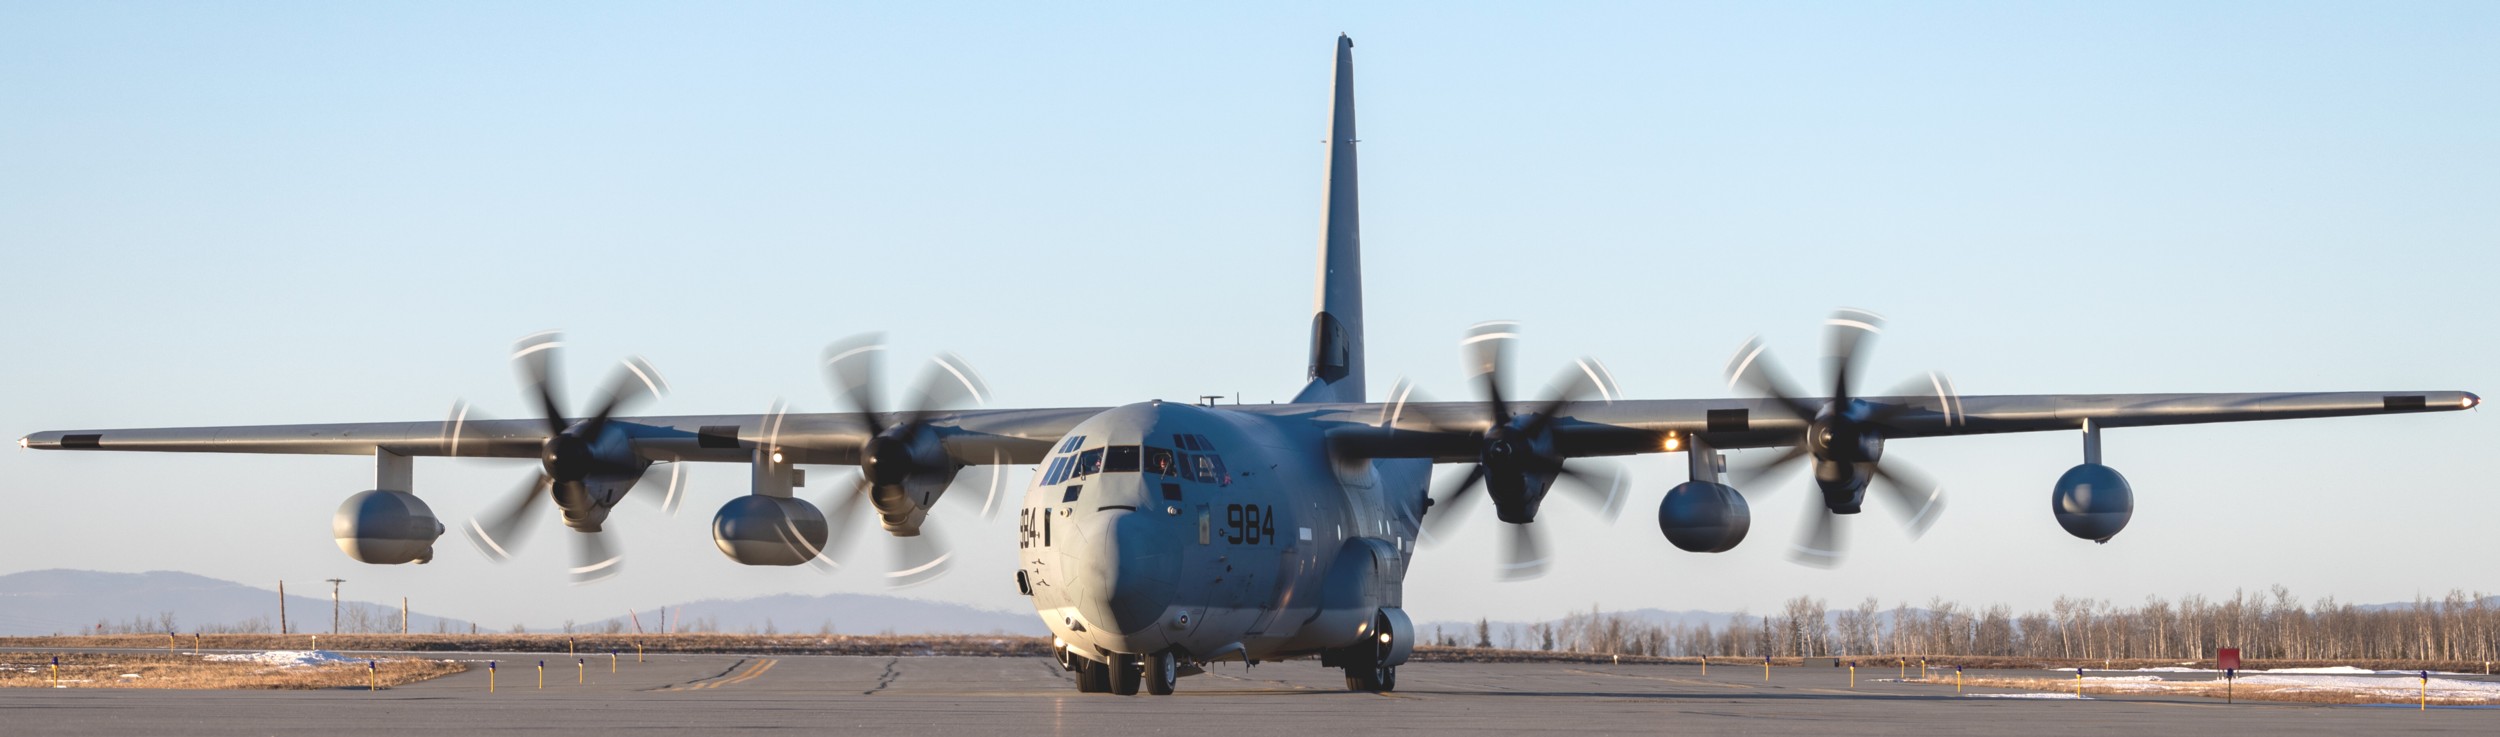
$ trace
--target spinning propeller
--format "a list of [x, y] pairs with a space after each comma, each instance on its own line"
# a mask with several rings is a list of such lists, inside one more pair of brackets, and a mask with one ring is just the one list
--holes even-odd
[[845, 339], [828, 347], [824, 364], [834, 394], [858, 420], [866, 442], [858, 448], [859, 472], [850, 483], [838, 485], [822, 504], [832, 538], [820, 558], [828, 567], [839, 566], [832, 553], [844, 543], [863, 502], [877, 511], [881, 527], [894, 537], [893, 569], [886, 574], [890, 586], [910, 586], [936, 579], [947, 571], [951, 553], [928, 523], [927, 510], [969, 469], [971, 482], [985, 491], [982, 514], [986, 520], [995, 513], [1003, 479], [996, 469], [1007, 459], [994, 456], [992, 464], [968, 465], [955, 461], [928, 423], [937, 412], [988, 402], [989, 389], [961, 357], [942, 352], [924, 369], [902, 411], [890, 413], [883, 402], [883, 335], [871, 333]]
[[[1904, 514], [1904, 527], [1914, 539], [1923, 534], [1943, 507], [1942, 488], [1900, 460], [1884, 458], [1887, 424], [1918, 408], [1902, 403], [1879, 404], [1861, 399], [1853, 390], [1869, 345], [1881, 331], [1885, 318], [1863, 310], [1841, 309], [1826, 322], [1826, 373], [1832, 393], [1828, 401], [1806, 399], [1778, 368], [1759, 336], [1750, 339], [1731, 361], [1727, 370], [1731, 388], [1742, 385], [1771, 400], [1774, 407], [1808, 425], [1800, 442], [1772, 458], [1731, 469], [1731, 482], [1740, 488], [1800, 461], [1812, 460], [1813, 476], [1822, 496], [1819, 504], [1807, 508], [1808, 520], [1791, 558], [1818, 567], [1837, 566], [1844, 550], [1841, 516], [1857, 514], [1869, 486], [1880, 489]], [[1950, 421], [1955, 404], [1950, 383], [1940, 374], [1931, 373], [1892, 392], [1889, 396], [1918, 396], [1934, 392]]]
[[[1434, 426], [1432, 432], [1476, 435], [1477, 461], [1463, 478], [1434, 492], [1423, 522], [1427, 533], [1446, 533], [1477, 496], [1490, 497], [1500, 520], [1509, 524], [1500, 572], [1507, 581], [1541, 576], [1547, 563], [1542, 540], [1531, 525], [1547, 493], [1560, 481], [1597, 506], [1608, 520], [1620, 510], [1621, 470], [1612, 464], [1584, 459], [1571, 462], [1556, 446], [1554, 424], [1577, 404], [1594, 397], [1610, 402], [1619, 393], [1607, 371], [1593, 359], [1582, 358], [1550, 384], [1542, 401], [1516, 408], [1503, 391], [1511, 344], [1518, 340], [1517, 322], [1487, 322], [1472, 327], [1461, 343], [1489, 422], [1480, 434]], [[1401, 401], [1414, 391], [1402, 388], [1396, 392]]]
[[[545, 331], [518, 341], [513, 358], [527, 392], [538, 408], [547, 435], [540, 443], [539, 472], [519, 488], [503, 507], [483, 518], [473, 518], [463, 531], [480, 550], [498, 562], [510, 559], [530, 533], [530, 513], [543, 499], [555, 502], [564, 525], [576, 531], [571, 576], [576, 584], [602, 580], [621, 572], [623, 558], [603, 525], [609, 511], [641, 477], [650, 462], [636, 456], [623, 432], [611, 432], [610, 419], [630, 406], [666, 394], [666, 383], [648, 362], [638, 357], [626, 359], [607, 384], [588, 419], [567, 419], [555, 364], [562, 344], [558, 333]], [[458, 449], [458, 434], [468, 415], [464, 404], [455, 414], [450, 430]]]

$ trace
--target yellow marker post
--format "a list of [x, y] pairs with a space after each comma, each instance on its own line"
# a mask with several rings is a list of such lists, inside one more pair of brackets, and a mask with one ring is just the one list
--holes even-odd
[[611, 673], [613, 674], [617, 672], [617, 653], [612, 649], [610, 653], [611, 657]]
[[575, 648], [575, 640], [572, 638], [568, 638], [568, 655], [572, 655], [577, 654]]
[[1957, 694], [1963, 693], [1963, 683], [1962, 666], [1956, 666], [1956, 682]]
[[1906, 659], [1898, 658], [1896, 660], [1899, 670], [1898, 679], [1906, 682]]
[[373, 691], [378, 692], [378, 666], [375, 661], [369, 659], [368, 663], [369, 679], [369, 691]]
[[2084, 670], [2079, 667], [2076, 670], [2075, 687], [2075, 695], [2081, 697], [2083, 693]]
[[643, 653], [644, 649], [642, 643], [636, 642], [637, 656], [637, 663], [643, 663]]
[[490, 686], [490, 694], [495, 693], [496, 689], [496, 662], [489, 660]]
[[1853, 661], [1849, 665], [1849, 687], [1854, 690], [1855, 678], [1855, 665]]
[[194, 640], [194, 653], [200, 651], [202, 644], [201, 636], [197, 633], [195, 633]]
[[168, 631], [168, 649], [170, 655], [177, 651], [176, 637], [175, 633]]
[[543, 690], [544, 684], [544, 660], [539, 660], [537, 667], [537, 688]]
[[1706, 655], [1701, 657], [1701, 671], [1703, 676], [1707, 675], [1708, 660]]
[[1771, 660], [1769, 656], [1765, 656], [1763, 664], [1764, 670], [1765, 682], [1769, 683], [1771, 679], [1770, 670], [1771, 664]]
[[2427, 711], [2427, 670], [2421, 672], [2420, 676], [2421, 690], [2420, 704], [2419, 711]]
[[583, 659], [577, 659], [577, 685], [586, 684], [586, 664]]
[[58, 688], [59, 682], [58, 676], [59, 660], [58, 655], [51, 658], [50, 673], [50, 684]]

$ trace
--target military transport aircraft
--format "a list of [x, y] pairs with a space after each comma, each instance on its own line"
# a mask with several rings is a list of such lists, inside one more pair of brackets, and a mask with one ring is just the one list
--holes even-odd
[[[944, 570], [946, 558], [922, 533], [931, 507], [968, 468], [982, 475], [994, 503], [1002, 464], [1035, 466], [1019, 515], [1017, 584], [1055, 635], [1055, 652], [1082, 692], [1163, 693], [1210, 662], [1318, 657], [1357, 690], [1391, 690], [1416, 634], [1402, 607], [1402, 583], [1427, 519], [1437, 528], [1459, 518], [1457, 505], [1486, 497], [1510, 534], [1510, 573], [1534, 574], [1543, 561], [1530, 527], [1551, 490], [1581, 490], [1610, 510], [1623, 483], [1602, 457], [1684, 452], [1691, 478], [1665, 494], [1657, 518], [1667, 540], [1689, 552], [1725, 552], [1745, 539], [1751, 513], [1737, 485], [1792, 462], [1808, 464], [1821, 497], [1799, 551], [1806, 562], [1829, 564], [1837, 555], [1838, 516], [1858, 513], [1870, 488], [1889, 498], [1917, 533], [1942, 509], [1938, 487], [1883, 453], [1889, 439], [2036, 431], [2080, 431], [2084, 458], [2055, 482], [2049, 501], [2057, 521], [2075, 537], [2106, 542], [2130, 520], [2131, 488], [2099, 455], [2099, 435], [2112, 428], [2472, 409], [2480, 398], [2462, 391], [2227, 394], [1958, 396], [1939, 375], [1883, 396], [1858, 393], [1857, 374], [1882, 317], [1845, 309], [1829, 320], [1824, 396], [1791, 385], [1758, 341], [1746, 344], [1726, 368], [1731, 383], [1760, 396], [1740, 399], [1628, 400], [1601, 364], [1583, 359], [1534, 400], [1504, 393], [1512, 323], [1478, 324], [1461, 343], [1481, 397], [1473, 402], [1423, 402], [1403, 383], [1379, 404], [1367, 397], [1350, 38], [1336, 40], [1325, 215], [1306, 384], [1290, 404], [1218, 406], [1152, 401], [1107, 408], [956, 409], [988, 400], [986, 388], [958, 358], [940, 357], [899, 411], [883, 402], [879, 341], [866, 335], [830, 347], [825, 369], [847, 413], [624, 417], [619, 413], [666, 387], [649, 364], [629, 360], [587, 415], [568, 413], [552, 369], [559, 341], [550, 333], [523, 339], [514, 357], [540, 413], [537, 420], [480, 420], [459, 411], [449, 421], [38, 432], [20, 440], [29, 449], [371, 455], [378, 466], [375, 488], [351, 496], [334, 517], [334, 536], [350, 558], [375, 565], [428, 561], [445, 527], [412, 491], [413, 457], [539, 458], [540, 468], [502, 510], [464, 524], [464, 532], [489, 556], [506, 557], [548, 500], [579, 543], [577, 579], [611, 576], [621, 562], [601, 533], [607, 512], [658, 464], [671, 470], [665, 505], [676, 505], [682, 462], [748, 464], [752, 492], [723, 504], [711, 528], [720, 551], [742, 565], [828, 565], [834, 534], [863, 502], [908, 549], [892, 580], [908, 583]], [[818, 505], [796, 497], [808, 465], [856, 466], [859, 474]], [[1786, 448], [1765, 464], [1730, 470], [1720, 449]], [[1433, 464], [1472, 465], [1458, 482], [1430, 494]]]

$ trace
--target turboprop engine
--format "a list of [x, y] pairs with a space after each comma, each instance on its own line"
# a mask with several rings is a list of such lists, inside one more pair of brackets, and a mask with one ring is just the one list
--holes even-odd
[[712, 525], [716, 546], [732, 560], [747, 565], [796, 566], [817, 557], [829, 540], [829, 526], [823, 513], [810, 503], [799, 499], [758, 495], [749, 495], [732, 499], [718, 511]]
[[1728, 485], [1699, 481], [1688, 481], [1671, 489], [1662, 500], [1658, 514], [1659, 528], [1673, 545], [1690, 552], [1717, 553], [1733, 549], [1745, 538], [1750, 526], [1749, 508], [1742, 495]]
[[353, 560], [370, 564], [428, 563], [433, 556], [433, 543], [445, 530], [426, 504], [413, 494], [404, 491], [368, 490], [351, 496], [341, 505], [333, 520], [334, 537], [341, 550]]
[[2051, 501], [2057, 521], [2070, 535], [2104, 544], [2124, 528], [2131, 518], [2133, 507], [2132, 489], [2121, 474], [2111, 467], [2097, 463], [2085, 463], [2068, 469], [2056, 482]]

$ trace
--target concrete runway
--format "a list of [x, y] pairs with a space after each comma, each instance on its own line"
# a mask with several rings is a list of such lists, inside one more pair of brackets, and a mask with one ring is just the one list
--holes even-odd
[[[536, 734], [704, 733], [810, 730], [915, 734], [1107, 735], [1137, 730], [1327, 736], [1346, 730], [1502, 734], [1518, 732], [1909, 735], [2108, 734], [2268, 734], [2448, 733], [2489, 735], [2500, 731], [2500, 710], [2253, 704], [2170, 697], [2102, 697], [2081, 701], [1957, 697], [1949, 687], [1878, 682], [1890, 669], [1863, 669], [1853, 691], [1843, 670], [1775, 667], [1766, 685], [1761, 668], [1714, 664], [1706, 677], [1697, 666], [1534, 664], [1411, 664], [1400, 669], [1400, 690], [1390, 694], [1346, 693], [1339, 672], [1308, 662], [1218, 665], [1208, 674], [1181, 679], [1179, 694], [1166, 697], [1080, 694], [1048, 660], [1026, 658], [668, 655], [637, 665], [628, 654], [613, 675], [602, 657], [590, 659], [587, 684], [578, 684], [573, 658], [535, 654], [428, 656], [499, 661], [495, 694], [482, 667], [460, 675], [386, 691], [177, 691], [82, 689], [0, 689], [0, 731], [10, 735], [237, 734], [308, 735], [455, 734], [524, 729]], [[535, 688], [535, 663], [548, 661], [546, 688]]]

